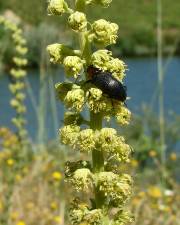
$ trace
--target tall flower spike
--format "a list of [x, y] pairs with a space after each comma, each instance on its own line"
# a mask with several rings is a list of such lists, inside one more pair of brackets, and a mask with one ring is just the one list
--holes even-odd
[[28, 141], [27, 138], [27, 132], [25, 128], [25, 123], [24, 113], [26, 112], [26, 108], [24, 104], [24, 101], [26, 96], [23, 92], [25, 85], [24, 79], [27, 74], [26, 73], [26, 69], [23, 67], [26, 66], [28, 62], [26, 58], [26, 53], [28, 52], [28, 48], [26, 46], [26, 40], [22, 37], [23, 33], [21, 29], [18, 28], [15, 24], [1, 16], [0, 17], [0, 25], [3, 25], [6, 30], [10, 31], [15, 50], [14, 52], [15, 54], [13, 58], [13, 62], [14, 64], [10, 71], [10, 73], [13, 78], [13, 83], [9, 85], [9, 88], [12, 94], [13, 94], [13, 98], [10, 103], [13, 108], [14, 108], [16, 112], [16, 116], [12, 119], [12, 123], [16, 126], [17, 130], [18, 137], [23, 148], [24, 147], [25, 147]]
[[[132, 221], [127, 211], [122, 209], [131, 194], [132, 182], [132, 178], [126, 174], [121, 174], [118, 170], [119, 162], [128, 162], [132, 149], [125, 141], [124, 136], [119, 136], [117, 131], [113, 128], [102, 128], [104, 118], [109, 120], [113, 115], [121, 126], [129, 123], [131, 112], [125, 107], [123, 102], [112, 99], [100, 89], [96, 87], [95, 82], [91, 83], [92, 76], [100, 76], [101, 74], [89, 73], [89, 66], [99, 69], [106, 75], [110, 73], [122, 83], [126, 70], [126, 64], [121, 60], [112, 56], [112, 52], [102, 48], [117, 42], [118, 25], [107, 21], [103, 19], [99, 19], [91, 24], [87, 20], [85, 9], [89, 4], [98, 5], [105, 7], [109, 6], [112, 0], [75, 0], [75, 9], [71, 11], [67, 22], [69, 27], [78, 35], [80, 50], [74, 50], [62, 44], [53, 44], [48, 46], [48, 50], [50, 54], [50, 61], [57, 64], [62, 64], [69, 79], [72, 77], [76, 79], [74, 83], [70, 80], [56, 85], [56, 89], [58, 97], [68, 109], [64, 116], [64, 126], [60, 130], [61, 143], [70, 146], [71, 149], [79, 151], [81, 155], [88, 154], [92, 154], [92, 162], [81, 160], [73, 162], [66, 162], [65, 171], [66, 180], [73, 186], [80, 198], [76, 197], [70, 206], [69, 213], [70, 224], [75, 225], [123, 225]], [[80, 192], [80, 191], [86, 192], [85, 199]], [[94, 47], [101, 48], [91, 52]], [[87, 116], [87, 108], [89, 111], [90, 117]], [[88, 196], [92, 196], [89, 202]], [[61, 7], [61, 13], [64, 8]]]

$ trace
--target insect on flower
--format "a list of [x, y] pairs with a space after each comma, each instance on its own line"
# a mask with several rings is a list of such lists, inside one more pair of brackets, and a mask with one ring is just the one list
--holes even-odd
[[122, 102], [125, 102], [126, 98], [127, 98], [126, 87], [119, 81], [108, 71], [103, 71], [91, 65], [87, 68], [87, 72], [90, 79], [86, 82], [90, 82], [93, 84], [98, 88], [103, 91], [104, 94], [106, 94], [112, 99], [118, 100]]

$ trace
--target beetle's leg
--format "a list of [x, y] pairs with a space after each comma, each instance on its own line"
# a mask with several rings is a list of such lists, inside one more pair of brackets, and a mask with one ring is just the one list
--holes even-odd
[[111, 100], [111, 102], [114, 113], [115, 115], [115, 110], [114, 103], [112, 98], [110, 98]]
[[91, 83], [91, 80], [87, 80], [87, 82], [86, 80], [84, 84]]
[[79, 77], [80, 79], [80, 74], [78, 74], [77, 78], [75, 80], [75, 84], [77, 84]]
[[127, 90], [127, 86], [123, 85], [123, 86], [125, 90], [126, 92]]
[[124, 105], [128, 108], [126, 101], [125, 103], [124, 101]]

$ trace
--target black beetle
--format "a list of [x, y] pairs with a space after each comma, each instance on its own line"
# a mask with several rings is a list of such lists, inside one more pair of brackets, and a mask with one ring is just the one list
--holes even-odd
[[91, 79], [87, 81], [90, 82], [96, 86], [98, 88], [104, 93], [108, 95], [110, 98], [121, 101], [121, 102], [125, 102], [126, 98], [127, 98], [126, 87], [119, 81], [108, 71], [103, 71], [91, 65], [87, 68], [87, 72], [90, 78]]

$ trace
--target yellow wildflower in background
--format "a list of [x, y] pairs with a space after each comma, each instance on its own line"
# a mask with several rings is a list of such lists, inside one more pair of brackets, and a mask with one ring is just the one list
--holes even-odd
[[141, 201], [139, 200], [141, 199], [136, 197], [132, 200], [132, 204], [135, 206], [137, 206]]
[[54, 180], [61, 180], [62, 178], [62, 174], [60, 172], [56, 171], [52, 173], [52, 176]]
[[10, 158], [9, 159], [8, 158], [6, 162], [8, 166], [13, 166], [15, 162], [14, 159]]
[[172, 161], [176, 161], [177, 159], [177, 157], [176, 152], [175, 154], [174, 152], [170, 154], [170, 158]]
[[19, 222], [15, 224], [17, 225], [25, 225], [27, 224], [23, 221], [19, 221]]
[[17, 211], [13, 211], [15, 212], [12, 212], [10, 216], [12, 220], [17, 220], [19, 217], [19, 213]]
[[147, 194], [143, 191], [142, 191], [138, 193], [138, 195], [140, 198], [144, 198], [146, 195]]
[[15, 177], [16, 181], [19, 182], [22, 180], [22, 176], [19, 174], [18, 173]]
[[60, 216], [56, 216], [53, 218], [54, 222], [59, 223], [61, 223], [62, 220]]
[[134, 159], [132, 159], [131, 162], [131, 166], [135, 168], [138, 167], [138, 161]]
[[24, 167], [22, 170], [23, 173], [26, 174], [29, 172], [29, 168], [28, 167]]
[[153, 186], [152, 186], [148, 188], [148, 195], [153, 198], [157, 198], [157, 199], [162, 197], [162, 193], [159, 187]]
[[26, 206], [27, 209], [33, 209], [35, 205], [34, 203], [30, 201], [30, 202], [27, 203]]
[[150, 152], [149, 150], [149, 156], [152, 157], [152, 158], [157, 156], [157, 152], [155, 150], [151, 150]]
[[54, 201], [53, 203], [52, 201], [50, 205], [51, 209], [56, 210], [58, 208], [58, 204]]
[[0, 200], [0, 212], [4, 211], [3, 210], [3, 204]]

